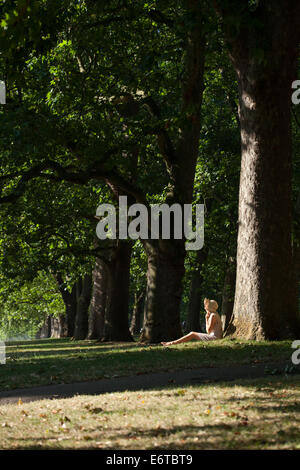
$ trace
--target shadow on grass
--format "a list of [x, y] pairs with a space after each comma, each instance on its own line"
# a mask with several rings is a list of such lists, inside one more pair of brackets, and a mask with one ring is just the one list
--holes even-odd
[[67, 343], [71, 342], [70, 338], [61, 338], [57, 339], [51, 338], [44, 338], [46, 339], [34, 340], [12, 341], [5, 341], [6, 346], [20, 347], [25, 346], [25, 347], [32, 346], [43, 347], [47, 347], [50, 345], [55, 348], [58, 343], [61, 346], [62, 343]]
[[[251, 408], [256, 412], [247, 422], [242, 415], [235, 414], [236, 417], [229, 422], [224, 422], [225, 417], [211, 423], [181, 425], [175, 423], [171, 426], [164, 425], [147, 427], [137, 426], [128, 427], [115, 420], [113, 422], [118, 423], [118, 427], [106, 428], [101, 424], [84, 426], [84, 436], [59, 436], [64, 442], [55, 442], [58, 436], [50, 433], [49, 437], [22, 437], [17, 439], [12, 436], [7, 439], [12, 442], [13, 450], [58, 449], [87, 449], [91, 450], [100, 448], [108, 450], [137, 449], [176, 450], [225, 449], [252, 449], [283, 448], [296, 449], [300, 444], [299, 430], [300, 422], [300, 407], [299, 394], [300, 376], [296, 380], [298, 387], [289, 396], [289, 403], [280, 402], [280, 396], [284, 394], [287, 387], [293, 385], [291, 379], [264, 379], [259, 382], [237, 380], [233, 383], [220, 383], [216, 386], [221, 389], [238, 386], [244, 387], [247, 391], [250, 385], [252, 391], [256, 389], [257, 399]], [[264, 385], [266, 394], [270, 383], [278, 395], [271, 398], [277, 402], [271, 406], [266, 406], [268, 398], [258, 394]], [[116, 403], [116, 408], [103, 413], [119, 414], [122, 410]], [[160, 387], [153, 390], [162, 393], [162, 402], [167, 390]], [[176, 390], [176, 386], [168, 386], [168, 392]], [[126, 441], [126, 444], [121, 444], [119, 440]], [[91, 442], [82, 443], [85, 439]], [[229, 399], [223, 399], [226, 403]], [[67, 438], [71, 442], [66, 442]]]
[[119, 343], [115, 343], [100, 345], [97, 343], [91, 344], [87, 344], [77, 343], [73, 345], [68, 344], [63, 349], [61, 344], [58, 350], [58, 345], [54, 348], [50, 347], [46, 348], [16, 351], [7, 349], [7, 353], [8, 359], [16, 360], [20, 359], [33, 357], [41, 359], [49, 357], [57, 356], [62, 355], [69, 356], [73, 356], [76, 360], [76, 356], [80, 353], [87, 353], [87, 356], [91, 357], [95, 355], [101, 355], [99, 354], [110, 352], [111, 354], [115, 354], [115, 352], [121, 351], [130, 352], [130, 348], [135, 350], [138, 348], [142, 350], [141, 346], [136, 344], [120, 345]]
[[226, 339], [210, 343], [196, 342], [187, 343], [178, 347], [164, 348], [159, 345], [145, 345], [137, 343], [101, 343], [94, 341], [72, 341], [68, 339], [42, 339], [44, 340], [22, 341], [18, 343], [9, 343], [7, 350], [8, 359], [5, 365], [0, 366], [0, 389], [4, 390], [57, 383], [67, 383], [100, 379], [107, 374], [111, 376], [117, 375], [121, 376], [180, 369], [199, 369], [199, 367], [207, 367], [266, 362], [288, 360], [292, 352], [289, 341], [277, 342], [243, 342]]
[[[275, 432], [267, 428], [257, 434], [257, 423], [244, 425], [238, 421], [229, 424], [225, 423], [198, 425], [175, 425], [170, 428], [165, 427], [145, 429], [136, 427], [129, 430], [121, 427], [107, 430], [100, 427], [85, 429], [85, 437], [92, 433], [89, 444], [84, 445], [67, 443], [55, 445], [53, 437], [23, 438], [18, 438], [18, 445], [14, 446], [14, 450], [61, 449], [70, 450], [75, 448], [81, 450], [85, 449], [92, 450], [101, 448], [107, 450], [124, 450], [132, 448], [143, 450], [203, 450], [234, 449], [238, 450], [251, 449], [266, 449], [272, 446], [279, 448], [287, 444], [291, 450], [299, 445], [299, 430], [300, 417], [293, 416], [293, 425], [286, 430]], [[284, 414], [285, 410], [279, 410], [278, 422]], [[126, 440], [126, 444], [119, 444], [120, 439]], [[164, 441], [159, 444], [154, 445], [155, 440]], [[262, 410], [258, 405], [257, 410], [262, 414]], [[103, 445], [108, 439], [110, 444]], [[14, 443], [16, 439], [10, 438]], [[95, 445], [95, 441], [100, 443]]]

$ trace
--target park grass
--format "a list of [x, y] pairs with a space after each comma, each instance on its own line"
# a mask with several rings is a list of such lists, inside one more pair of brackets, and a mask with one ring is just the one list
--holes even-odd
[[68, 383], [101, 379], [163, 371], [171, 371], [181, 369], [265, 362], [289, 361], [292, 353], [291, 341], [268, 341], [260, 342], [226, 339], [210, 342], [192, 342], [166, 348], [159, 345], [145, 345], [137, 343], [101, 343], [94, 341], [73, 341], [69, 339], [49, 339], [6, 343], [6, 364], [0, 365], [0, 390], [5, 390], [60, 383]]
[[112, 450], [151, 449], [180, 450], [221, 449], [280, 449], [289, 450], [300, 449], [300, 375], [297, 376], [277, 376], [253, 380], [243, 380], [227, 383], [196, 385], [180, 388], [173, 386], [149, 391], [135, 392], [110, 393], [96, 396], [78, 396], [66, 399], [44, 400], [35, 402], [4, 405], [0, 406], [0, 449], [101, 449]]

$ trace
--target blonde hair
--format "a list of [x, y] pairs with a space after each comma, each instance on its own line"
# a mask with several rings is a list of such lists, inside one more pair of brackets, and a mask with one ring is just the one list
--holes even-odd
[[211, 312], [216, 312], [216, 311], [218, 308], [218, 303], [214, 300], [210, 300], [207, 298], [205, 298], [204, 301], [204, 307], [208, 309], [210, 313]]

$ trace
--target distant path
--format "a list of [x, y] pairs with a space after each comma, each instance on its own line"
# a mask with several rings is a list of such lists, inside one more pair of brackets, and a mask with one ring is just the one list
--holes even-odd
[[[57, 384], [40, 386], [32, 388], [18, 389], [0, 392], [0, 405], [11, 403], [17, 403], [20, 397], [23, 402], [28, 402], [46, 399], [68, 398], [77, 395], [96, 395], [106, 393], [122, 391], [132, 391], [147, 390], [171, 386], [183, 386], [224, 381], [232, 381], [238, 379], [255, 378], [264, 377], [271, 374], [266, 368], [270, 370], [282, 373], [287, 365], [292, 365], [290, 361], [285, 362], [238, 365], [194, 369], [176, 370], [167, 372], [147, 373], [139, 375], [130, 376], [67, 384]], [[296, 371], [300, 375], [300, 366], [297, 366]]]

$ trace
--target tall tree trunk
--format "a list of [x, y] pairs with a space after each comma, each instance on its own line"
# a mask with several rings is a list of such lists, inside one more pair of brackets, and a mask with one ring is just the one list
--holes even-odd
[[[192, 0], [187, 0], [186, 4], [193, 21], [186, 37], [185, 66], [182, 82], [182, 95], [181, 124], [178, 130], [178, 139], [171, 140], [167, 132], [163, 131], [158, 136], [158, 146], [165, 161], [170, 178], [168, 195], [165, 202], [170, 205], [176, 203], [182, 206], [192, 203], [195, 170], [199, 149], [199, 141], [201, 125], [200, 120], [203, 91], [203, 81], [205, 46], [205, 37], [203, 30], [204, 18], [200, 3]], [[145, 320], [141, 340], [147, 342], [158, 342], [166, 340], [173, 340], [182, 334], [180, 319], [180, 308], [182, 292], [182, 283], [185, 270], [184, 268], [185, 250], [184, 240], [173, 239], [167, 240], [145, 240], [144, 245], [148, 258], [146, 299], [145, 304]], [[156, 108], [152, 107], [153, 114], [157, 116]]]
[[66, 309], [67, 333], [68, 338], [69, 337], [73, 337], [75, 332], [75, 322], [77, 305], [76, 286], [76, 282], [72, 287], [72, 289], [70, 293], [68, 291], [68, 296], [65, 303]]
[[49, 338], [51, 335], [51, 316], [47, 316], [43, 324], [39, 330], [36, 335], [36, 339], [40, 339]]
[[186, 328], [187, 331], [201, 331], [200, 322], [200, 312], [203, 307], [202, 303], [203, 293], [202, 287], [203, 281], [203, 277], [202, 272], [203, 266], [206, 261], [207, 257], [207, 250], [203, 249], [197, 252], [196, 265], [195, 269], [193, 273], [190, 288], [190, 292]]
[[300, 273], [300, 191], [299, 191], [296, 204], [294, 211], [294, 222], [293, 245], [293, 262], [295, 277], [296, 286], [298, 293], [298, 299], [299, 301]]
[[224, 279], [224, 283], [222, 296], [221, 319], [224, 333], [226, 333], [227, 328], [231, 320], [233, 311], [234, 303], [235, 288], [236, 274], [236, 261], [234, 257], [229, 257], [228, 260]]
[[57, 317], [51, 317], [51, 338], [62, 338], [67, 336], [66, 320], [65, 315], [60, 315]]
[[98, 258], [96, 258], [95, 265], [93, 272], [92, 279], [93, 284], [91, 302], [89, 308], [89, 326], [88, 339], [102, 339], [104, 332], [104, 328], [105, 316], [107, 301], [108, 269], [104, 262]]
[[108, 296], [103, 339], [106, 341], [134, 341], [129, 330], [129, 294], [130, 272], [130, 267], [132, 246], [132, 242], [130, 241], [119, 240], [116, 250], [108, 266]]
[[[255, 12], [249, 12], [247, 5], [242, 5], [240, 1], [231, 3], [231, 8], [218, 2], [223, 19], [226, 37], [230, 47], [230, 53], [238, 78], [242, 153], [239, 202], [239, 224], [237, 254], [237, 273], [235, 297], [232, 325], [236, 335], [248, 339], [277, 339], [293, 337], [299, 333], [299, 318], [296, 292], [292, 266], [291, 221], [291, 131], [290, 126], [291, 84], [296, 75], [295, 71], [300, 25], [300, 11], [299, 2], [280, 1], [274, 2], [260, 2]], [[234, 33], [229, 25], [234, 19], [235, 14], [239, 30]]]
[[81, 279], [76, 283], [76, 287], [77, 305], [76, 311], [75, 326], [74, 337], [76, 340], [85, 339], [88, 333], [88, 311], [91, 298], [92, 284], [92, 276], [87, 274]]
[[134, 297], [134, 302], [132, 316], [130, 326], [130, 331], [132, 335], [136, 335], [140, 333], [142, 325], [143, 315], [144, 304], [145, 292], [143, 291], [141, 292], [135, 292]]
[[185, 256], [184, 243], [182, 240], [165, 240], [158, 243], [148, 241], [146, 247], [148, 257], [147, 280], [147, 285], [145, 303], [145, 312], [144, 325], [141, 337], [141, 341], [145, 342], [156, 343], [176, 338], [182, 335], [180, 320], [180, 305], [182, 293], [182, 281], [184, 274], [184, 260]]
[[72, 288], [71, 293], [67, 288], [65, 283], [60, 273], [57, 273], [54, 275], [56, 280], [65, 305], [66, 321], [66, 336], [70, 337], [74, 337], [75, 322], [76, 310], [76, 283]]
[[296, 299], [291, 274], [292, 259], [291, 240], [291, 139], [289, 126], [290, 118], [290, 90], [291, 78], [287, 73], [291, 66], [289, 62], [280, 64], [276, 74], [271, 73], [264, 78], [257, 79], [258, 72], [253, 76], [248, 67], [241, 72], [240, 85], [240, 117], [242, 137], [242, 155], [239, 206], [239, 225], [237, 255], [237, 280], [234, 311], [234, 325], [237, 335], [252, 339], [277, 339], [286, 337], [292, 334], [297, 313]]

